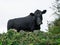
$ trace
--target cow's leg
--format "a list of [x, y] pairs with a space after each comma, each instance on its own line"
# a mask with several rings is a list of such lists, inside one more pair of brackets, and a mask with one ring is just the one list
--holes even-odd
[[30, 31], [33, 32], [34, 30], [34, 24], [33, 26], [32, 24], [31, 29]]
[[17, 32], [20, 32], [20, 30], [17, 30]]

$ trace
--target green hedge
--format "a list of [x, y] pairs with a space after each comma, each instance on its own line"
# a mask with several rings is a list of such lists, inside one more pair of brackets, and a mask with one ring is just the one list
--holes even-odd
[[39, 30], [33, 32], [29, 32], [21, 31], [19, 33], [15, 31], [12, 29], [11, 29], [6, 33], [0, 34], [0, 45], [60, 45], [60, 34], [56, 35], [52, 36], [54, 35], [51, 35], [48, 31], [47, 33], [39, 31]]

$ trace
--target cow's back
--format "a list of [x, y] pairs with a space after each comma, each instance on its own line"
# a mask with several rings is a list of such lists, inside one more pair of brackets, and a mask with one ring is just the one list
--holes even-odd
[[20, 30], [30, 30], [31, 25], [33, 25], [34, 21], [33, 17], [31, 16], [26, 16], [28, 17], [19, 18], [11, 19], [8, 23], [8, 29], [12, 29], [10, 28], [15, 29], [19, 31]]

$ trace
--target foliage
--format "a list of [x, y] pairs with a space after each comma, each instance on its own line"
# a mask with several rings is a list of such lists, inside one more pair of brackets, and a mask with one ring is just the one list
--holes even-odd
[[60, 0], [55, 0], [53, 4], [52, 2], [52, 7], [50, 8], [52, 8], [54, 12], [53, 15], [55, 15], [59, 17], [60, 19]]
[[56, 19], [53, 23], [55, 25], [50, 26], [49, 24], [49, 32], [51, 32], [53, 34], [59, 34], [60, 32], [60, 19]]
[[54, 35], [50, 35], [52, 34], [48, 32], [42, 32], [38, 30], [33, 32], [29, 32], [21, 31], [19, 33], [12, 29], [11, 29], [6, 33], [0, 34], [0, 45], [59, 45], [60, 43], [60, 34], [56, 35], [52, 36]]
[[[49, 32], [53, 34], [51, 35], [53, 35], [57, 34], [55, 35], [60, 34], [60, 0], [55, 0], [55, 2], [51, 5], [54, 7], [52, 7], [54, 10], [53, 9], [54, 13], [53, 14], [59, 17], [57, 18], [59, 19], [54, 19], [56, 20], [50, 24], [48, 24], [49, 28]], [[51, 24], [53, 23], [53, 25]]]
[[49, 34], [50, 34], [52, 39], [56, 41], [54, 41], [56, 44], [57, 45], [57, 44], [60, 45], [60, 18], [58, 19], [57, 19], [52, 23], [55, 24], [51, 26], [50, 24], [49, 27]]
[[[53, 43], [56, 43], [53, 45], [60, 45], [60, 3], [59, 2], [60, 0], [54, 0], [56, 1], [53, 6], [54, 8], [52, 9], [55, 9], [54, 12], [55, 10], [54, 15], [57, 15], [58, 17], [58, 19], [55, 19], [55, 21], [49, 24], [48, 25], [49, 30], [48, 31], [49, 35], [48, 36], [51, 40], [50, 39], [51, 43], [50, 41], [51, 45], [53, 40]], [[52, 24], [53, 24], [53, 25], [52, 26]]]

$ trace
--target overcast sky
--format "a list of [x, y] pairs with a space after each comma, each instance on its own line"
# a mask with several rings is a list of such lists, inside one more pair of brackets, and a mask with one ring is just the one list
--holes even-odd
[[41, 29], [42, 31], [46, 31], [47, 28], [48, 30], [47, 25], [47, 20], [50, 21], [55, 17], [53, 17], [51, 16], [52, 12], [53, 11], [49, 8], [52, 4], [51, 3], [55, 0], [0, 0], [0, 33], [5, 32], [7, 32], [7, 23], [9, 19], [17, 18], [20, 17], [24, 17], [28, 15], [29, 15], [29, 13], [33, 12], [38, 9], [41, 10], [42, 10], [46, 9], [47, 11], [47, 13], [43, 15], [43, 24], [41, 25]]

